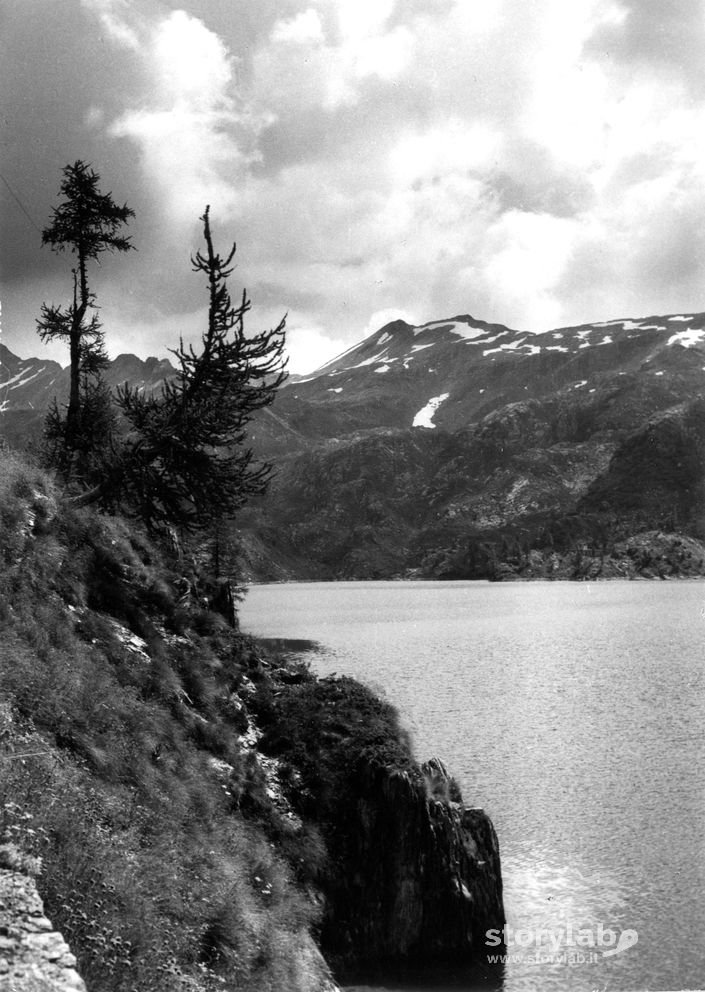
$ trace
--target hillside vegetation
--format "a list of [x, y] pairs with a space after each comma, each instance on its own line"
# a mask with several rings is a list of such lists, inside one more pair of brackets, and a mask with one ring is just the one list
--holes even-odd
[[234, 988], [258, 992], [324, 992], [335, 987], [328, 965], [345, 974], [454, 961], [474, 965], [487, 929], [504, 925], [499, 849], [492, 825], [482, 810], [465, 808], [457, 786], [439, 762], [418, 766], [393, 707], [348, 677], [317, 679], [294, 655], [267, 653], [217, 611], [221, 587], [183, 553], [170, 558], [135, 524], [68, 501], [48, 474], [7, 451], [0, 452], [0, 866], [35, 875], [48, 917], [70, 944], [90, 992], [206, 992]]
[[[132, 524], [63, 505], [50, 477], [5, 451], [0, 454], [0, 621], [3, 633], [0, 678], [0, 852], [4, 866], [35, 873], [48, 915], [70, 943], [89, 989], [143, 992], [231, 988], [310, 991], [331, 986], [328, 971], [310, 936], [321, 910], [305, 889], [326, 855], [314, 828], [303, 828], [273, 788], [254, 744], [257, 736], [249, 712], [250, 700], [273, 697], [272, 664], [260, 658], [252, 643], [203, 606], [209, 589], [179, 600], [179, 572], [166, 567], [159, 551]], [[293, 678], [310, 679], [303, 668]]]

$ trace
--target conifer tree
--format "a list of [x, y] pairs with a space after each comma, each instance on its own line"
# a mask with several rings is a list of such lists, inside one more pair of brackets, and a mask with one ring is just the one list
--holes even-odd
[[73, 270], [73, 300], [67, 307], [43, 304], [37, 326], [42, 340], [60, 339], [68, 342], [70, 359], [70, 383], [68, 403], [64, 417], [55, 399], [49, 412], [45, 429], [47, 448], [52, 460], [67, 478], [73, 473], [77, 459], [83, 476], [90, 475], [91, 463], [105, 446], [113, 421], [109, 392], [101, 376], [107, 362], [102, 326], [98, 318], [95, 294], [91, 292], [88, 281], [88, 264], [105, 252], [124, 252], [133, 248], [129, 239], [118, 232], [134, 213], [127, 205], [117, 206], [110, 193], [102, 194], [98, 187], [100, 179], [90, 166], [79, 160], [64, 168], [60, 193], [65, 199], [54, 209], [52, 223], [43, 231], [42, 242], [57, 252], [68, 250], [76, 256], [76, 266]]
[[275, 328], [247, 336], [243, 320], [252, 306], [245, 291], [238, 305], [233, 304], [226, 285], [237, 246], [233, 245], [226, 258], [214, 251], [208, 208], [202, 218], [206, 252], [199, 251], [191, 260], [194, 271], [206, 276], [208, 288], [208, 322], [198, 351], [182, 342], [173, 352], [177, 361], [177, 376], [151, 396], [127, 385], [118, 390], [117, 402], [129, 425], [121, 460], [122, 474], [118, 484], [127, 503], [152, 528], [170, 524], [189, 530], [205, 528], [221, 520], [231, 519], [248, 499], [265, 491], [272, 465], [257, 462], [247, 441], [247, 428], [255, 412], [271, 404], [286, 375], [283, 355], [285, 318]]

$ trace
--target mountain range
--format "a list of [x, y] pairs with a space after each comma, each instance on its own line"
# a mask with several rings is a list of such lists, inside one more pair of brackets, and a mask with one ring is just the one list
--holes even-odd
[[[13, 446], [21, 447], [29, 440], [35, 441], [41, 433], [46, 410], [55, 397], [60, 403], [67, 402], [69, 391], [69, 370], [55, 361], [36, 358], [21, 359], [0, 343], [0, 436]], [[165, 379], [174, 376], [174, 368], [167, 359], [149, 358], [142, 360], [131, 354], [122, 354], [111, 362], [105, 372], [105, 379], [112, 390], [128, 382], [137, 387], [156, 390]]]
[[[268, 496], [245, 511], [237, 523], [247, 578], [503, 578], [700, 575], [705, 569], [705, 313], [604, 321], [532, 334], [461, 315], [420, 325], [392, 322], [308, 376], [292, 376], [251, 427], [254, 451], [276, 465]], [[13, 444], [34, 428], [51, 397], [66, 390], [66, 373], [55, 363], [20, 359], [0, 348], [0, 426]], [[153, 389], [174, 371], [168, 362], [122, 355], [107, 370], [110, 386], [125, 381]]]

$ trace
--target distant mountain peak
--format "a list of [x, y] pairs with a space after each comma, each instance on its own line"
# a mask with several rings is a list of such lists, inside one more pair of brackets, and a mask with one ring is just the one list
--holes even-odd
[[[0, 343], [0, 411], [45, 410], [56, 396], [61, 404], [67, 399], [69, 386], [69, 370], [53, 360], [35, 358], [21, 359]], [[111, 389], [128, 381], [135, 387], [150, 390], [158, 389], [165, 380], [173, 376], [175, 371], [169, 360], [150, 357], [144, 360], [132, 354], [121, 354], [109, 364], [104, 373], [105, 380]]]

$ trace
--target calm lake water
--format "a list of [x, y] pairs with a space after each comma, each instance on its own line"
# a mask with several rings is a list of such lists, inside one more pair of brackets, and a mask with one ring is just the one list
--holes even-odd
[[[316, 672], [354, 675], [394, 703], [412, 734], [418, 759], [440, 756], [460, 783], [466, 803], [487, 809], [500, 839], [508, 924], [524, 931], [498, 986], [503, 992], [702, 989], [705, 982], [705, 585], [697, 582], [524, 583], [520, 584], [372, 582], [286, 584], [251, 587], [241, 610], [243, 629], [264, 637], [311, 638], [323, 646], [311, 659]], [[605, 958], [609, 945], [572, 947], [569, 961], [561, 945], [557, 960], [536, 963], [535, 929], [547, 928], [557, 941], [569, 926], [597, 942], [600, 924], [603, 942], [635, 930], [639, 942]], [[547, 936], [539, 936], [539, 958], [551, 954]]]

